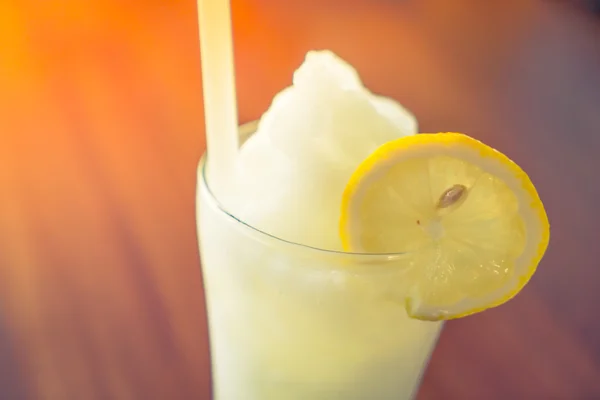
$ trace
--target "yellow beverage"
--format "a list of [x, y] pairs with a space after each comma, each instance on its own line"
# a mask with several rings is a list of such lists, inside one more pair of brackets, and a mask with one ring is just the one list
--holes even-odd
[[198, 230], [207, 300], [215, 398], [219, 400], [348, 399], [411, 399], [443, 324], [410, 319], [405, 311], [404, 298], [397, 285], [407, 267], [404, 254], [369, 255], [344, 253], [338, 231], [341, 196], [348, 179], [361, 161], [380, 145], [392, 139], [416, 133], [416, 122], [413, 116], [394, 101], [373, 94], [363, 87], [354, 69], [331, 53], [309, 52], [305, 62], [294, 75], [294, 84], [277, 95], [258, 126], [246, 126], [242, 131], [238, 170], [224, 198], [216, 199], [202, 164], [198, 174]]
[[198, 225], [209, 320], [214, 396], [218, 400], [345, 399], [410, 399], [414, 393], [443, 323], [425, 322], [409, 318], [393, 283], [401, 280], [404, 267], [403, 255], [358, 255], [317, 249], [287, 242], [252, 228], [222, 210], [207, 185], [200, 167], [197, 199], [199, 214]]

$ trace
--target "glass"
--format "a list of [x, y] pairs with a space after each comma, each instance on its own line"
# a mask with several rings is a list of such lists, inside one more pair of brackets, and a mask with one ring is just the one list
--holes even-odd
[[[402, 293], [397, 293], [406, 267], [403, 254], [372, 255], [344, 253], [319, 249], [289, 242], [257, 230], [222, 209], [207, 185], [202, 160], [198, 172], [197, 208], [199, 241], [208, 313], [214, 398], [218, 400], [260, 400], [409, 399], [413, 397], [442, 326], [440, 322], [424, 322], [408, 318], [405, 312]], [[254, 123], [240, 128], [241, 142], [253, 132]]]

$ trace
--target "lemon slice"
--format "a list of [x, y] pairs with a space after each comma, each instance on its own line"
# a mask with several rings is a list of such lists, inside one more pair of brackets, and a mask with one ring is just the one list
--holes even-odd
[[358, 167], [350, 179], [343, 194], [340, 223], [340, 236], [346, 251], [377, 253], [406, 253], [403, 257], [408, 267], [401, 286], [408, 314], [414, 318], [428, 320], [452, 319], [475, 313], [502, 304], [516, 295], [531, 278], [547, 247], [549, 240], [549, 222], [542, 203], [533, 184], [522, 169], [503, 154], [468, 136], [456, 132], [407, 136], [382, 145]]

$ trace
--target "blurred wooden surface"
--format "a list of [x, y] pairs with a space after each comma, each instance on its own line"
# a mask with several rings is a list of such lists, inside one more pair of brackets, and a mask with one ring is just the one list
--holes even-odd
[[[204, 148], [199, 55], [194, 1], [5, 0], [0, 3], [0, 399], [86, 400], [105, 399], [209, 399], [210, 388], [205, 314], [194, 221], [195, 166]], [[330, 48], [356, 66], [372, 90], [395, 97], [417, 114], [423, 131], [462, 130], [506, 152], [529, 172], [546, 204], [552, 225], [551, 245], [537, 275], [521, 295], [503, 307], [447, 325], [423, 384], [419, 399], [600, 399], [600, 247], [597, 243], [600, 234], [600, 22], [560, 1], [508, 0], [320, 1], [233, 0], [241, 121], [256, 118], [268, 105], [272, 96], [290, 82], [291, 74], [310, 48]]]

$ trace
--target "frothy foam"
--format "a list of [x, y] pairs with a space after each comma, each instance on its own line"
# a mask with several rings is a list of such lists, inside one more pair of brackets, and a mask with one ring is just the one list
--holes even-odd
[[269, 109], [261, 118], [257, 131], [240, 149], [238, 169], [226, 196], [220, 200], [226, 209], [241, 220], [263, 231], [287, 240], [311, 246], [335, 250], [342, 250], [338, 232], [338, 223], [342, 193], [352, 173], [367, 156], [385, 142], [417, 132], [417, 124], [413, 115], [392, 99], [375, 95], [364, 87], [355, 69], [330, 51], [310, 51], [293, 77], [293, 85], [276, 95]]

